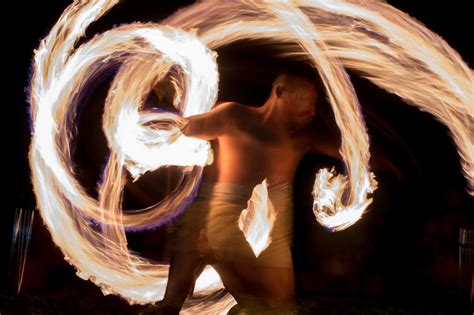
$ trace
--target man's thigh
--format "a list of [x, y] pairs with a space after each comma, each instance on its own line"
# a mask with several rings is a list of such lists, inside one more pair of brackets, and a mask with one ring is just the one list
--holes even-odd
[[261, 288], [264, 293], [267, 300], [272, 306], [286, 305], [292, 303], [295, 296], [295, 280], [293, 268], [269, 267], [259, 267], [260, 279], [259, 281]]
[[292, 268], [271, 267], [233, 263], [220, 263], [213, 266], [220, 275], [226, 287], [239, 304], [264, 304], [272, 306], [278, 306], [291, 304], [294, 298], [295, 292], [295, 285], [294, 272]]

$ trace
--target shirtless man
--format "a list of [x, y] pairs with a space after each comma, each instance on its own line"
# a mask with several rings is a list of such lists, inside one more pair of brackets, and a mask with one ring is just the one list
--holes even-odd
[[[214, 163], [204, 168], [203, 183], [230, 183], [246, 187], [258, 185], [266, 178], [268, 186], [292, 185], [297, 167], [303, 156], [308, 152], [313, 151], [340, 158], [338, 151], [339, 142], [335, 136], [328, 134], [313, 119], [317, 113], [318, 89], [312, 81], [296, 73], [286, 71], [279, 74], [273, 83], [271, 93], [266, 102], [261, 107], [252, 107], [230, 102], [220, 104], [207, 113], [191, 116], [182, 131], [187, 136], [210, 140], [215, 154]], [[263, 301], [266, 305], [284, 307], [292, 304], [295, 293], [294, 271], [291, 262], [290, 241], [286, 245], [290, 262], [285, 266], [272, 267], [264, 266], [253, 255], [243, 255], [239, 252], [216, 261], [210, 262], [219, 273], [226, 287], [236, 299], [239, 304], [254, 304]], [[193, 285], [194, 277], [203, 263], [202, 253], [196, 247], [195, 251], [179, 254], [175, 254], [172, 258], [167, 289], [165, 296], [159, 307], [167, 314], [178, 313]], [[216, 233], [207, 234], [210, 245]], [[248, 244], [242, 243], [243, 251], [249, 251]], [[223, 234], [232, 229], [222, 227]], [[292, 221], [285, 224], [292, 227]], [[214, 223], [210, 218], [208, 224]], [[214, 249], [211, 245], [211, 256]], [[254, 295], [257, 300], [251, 300]], [[207, 230], [212, 229], [212, 224]]]

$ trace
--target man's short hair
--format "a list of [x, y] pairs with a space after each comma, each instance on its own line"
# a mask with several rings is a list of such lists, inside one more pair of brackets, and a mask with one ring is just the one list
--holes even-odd
[[308, 83], [314, 86], [320, 99], [324, 98], [325, 90], [320, 77], [316, 69], [310, 65], [302, 64], [294, 64], [292, 65], [287, 65], [279, 69], [278, 73], [277, 73], [272, 85], [272, 89], [279, 83], [285, 84], [286, 86], [298, 88], [302, 84]]

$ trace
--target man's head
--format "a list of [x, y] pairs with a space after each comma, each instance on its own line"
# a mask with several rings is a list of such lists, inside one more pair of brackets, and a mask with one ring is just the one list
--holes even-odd
[[285, 70], [280, 72], [274, 81], [272, 87], [271, 97], [274, 101], [274, 105], [279, 107], [280, 111], [285, 114], [291, 124], [299, 129], [309, 124], [312, 120], [316, 113], [316, 106], [319, 99], [319, 94], [316, 75], [312, 76], [296, 70]]

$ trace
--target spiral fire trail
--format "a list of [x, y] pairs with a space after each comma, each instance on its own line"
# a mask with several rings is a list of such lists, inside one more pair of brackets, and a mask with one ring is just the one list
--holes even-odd
[[[79, 276], [98, 284], [105, 294], [118, 294], [132, 303], [147, 303], [161, 299], [166, 285], [167, 267], [153, 264], [128, 250], [125, 231], [162, 225], [181, 212], [192, 200], [200, 180], [203, 166], [212, 163], [212, 153], [208, 141], [182, 136], [179, 131], [189, 116], [209, 111], [217, 100], [218, 80], [215, 49], [238, 40], [255, 39], [284, 45], [288, 57], [309, 61], [320, 74], [342, 135], [340, 151], [346, 165], [347, 174], [339, 175], [324, 169], [317, 172], [313, 190], [315, 218], [323, 225], [335, 231], [346, 228], [358, 221], [372, 200], [367, 196], [375, 190], [376, 183], [369, 167], [369, 141], [356, 93], [345, 69], [353, 69], [386, 91], [398, 95], [409, 104], [429, 113], [448, 127], [457, 148], [470, 194], [474, 193], [473, 99], [474, 87], [473, 72], [444, 40], [404, 13], [381, 1], [357, 1], [327, 0], [275, 2], [203, 2], [181, 9], [161, 23], [135, 23], [113, 28], [75, 47], [89, 25], [110, 10], [118, 1], [76, 1], [68, 7], [35, 52], [30, 101], [33, 126], [29, 157], [34, 187], [40, 212], [52, 235], [54, 241], [62, 250], [67, 260], [77, 268]], [[104, 106], [103, 129], [109, 145], [110, 155], [103, 173], [98, 200], [90, 197], [76, 180], [73, 168], [71, 141], [76, 132], [74, 126], [83, 88], [106, 70], [118, 65], [119, 70], [113, 81]], [[153, 207], [132, 212], [122, 211], [122, 195], [127, 170], [136, 181], [142, 174], [169, 165], [180, 166], [185, 178], [169, 196]], [[170, 72], [176, 91], [174, 105], [180, 114], [144, 110], [142, 104], [153, 86], [162, 79], [172, 67], [180, 70]], [[207, 268], [195, 288], [205, 295], [221, 287], [217, 274]], [[188, 311], [222, 312], [234, 303], [226, 297], [220, 304], [188, 303]], [[247, 238], [272, 224], [269, 214], [262, 224], [250, 224], [255, 230], [246, 232]], [[254, 191], [255, 200], [266, 199], [263, 185]], [[92, 222], [100, 222], [100, 229]]]

